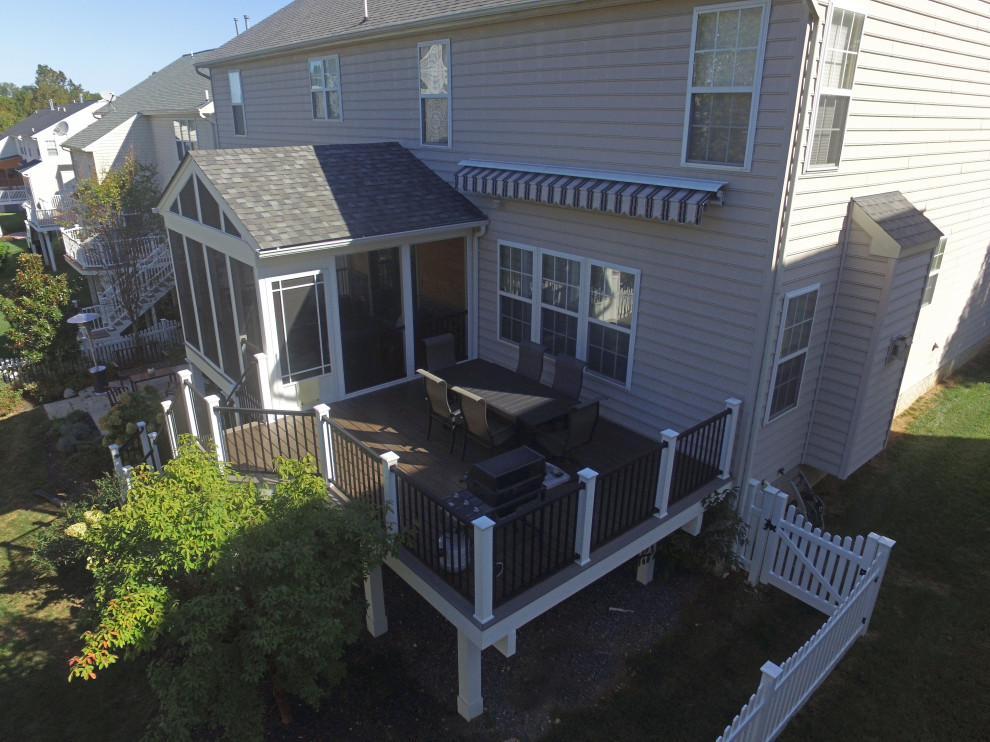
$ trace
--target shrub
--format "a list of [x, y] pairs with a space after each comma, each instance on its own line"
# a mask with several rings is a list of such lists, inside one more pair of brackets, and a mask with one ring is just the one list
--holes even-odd
[[729, 490], [712, 492], [703, 500], [704, 516], [701, 531], [697, 537], [678, 530], [657, 544], [657, 552], [665, 555], [675, 564], [689, 570], [705, 574], [723, 575], [727, 569], [739, 569], [743, 564], [735, 551], [736, 547], [746, 544], [747, 538], [747, 527], [735, 506]]
[[22, 392], [20, 389], [16, 389], [6, 382], [0, 381], [0, 418], [10, 415], [18, 406], [21, 400]]
[[116, 444], [121, 445], [137, 430], [136, 423], [145, 421], [148, 432], [157, 432], [164, 425], [164, 412], [161, 406], [162, 395], [157, 388], [149, 385], [133, 392], [124, 392], [121, 396], [118, 404], [113, 406], [99, 421], [100, 428], [106, 432], [103, 441], [104, 445]]

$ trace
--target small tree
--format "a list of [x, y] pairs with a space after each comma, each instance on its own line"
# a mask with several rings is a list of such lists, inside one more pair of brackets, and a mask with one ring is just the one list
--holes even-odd
[[154, 652], [147, 673], [162, 705], [153, 733], [164, 740], [190, 739], [190, 730], [205, 722], [224, 731], [225, 740], [261, 739], [264, 702], [262, 679], [268, 680], [287, 721], [286, 693], [293, 693], [315, 706], [344, 674], [343, 648], [359, 636], [366, 607], [360, 589], [364, 576], [395, 548], [378, 523], [364, 508], [329, 503], [323, 479], [313, 473], [311, 463], [283, 460], [278, 464], [279, 482], [271, 493], [262, 496], [253, 483], [231, 482], [211, 451], [202, 451], [188, 438], [182, 439], [178, 454], [160, 476], [143, 468], [134, 478], [125, 506], [105, 514], [92, 513], [88, 521], [71, 526], [90, 546], [89, 566], [94, 575], [99, 628], [84, 635], [84, 652], [70, 661], [71, 677], [93, 678], [119, 656]]
[[82, 226], [85, 233], [99, 243], [102, 269], [108, 283], [114, 289], [119, 305], [135, 329], [147, 299], [143, 276], [139, 263], [147, 255], [142, 242], [143, 238], [160, 236], [163, 229], [162, 220], [150, 210], [156, 205], [159, 195], [157, 167], [139, 161], [131, 151], [121, 164], [110, 169], [101, 178], [95, 177], [78, 181], [69, 220]]
[[10, 326], [6, 335], [9, 347], [32, 362], [40, 360], [59, 334], [64, 318], [64, 307], [68, 304], [70, 293], [66, 275], [53, 275], [45, 272], [41, 256], [26, 252], [18, 257], [18, 268], [12, 281], [4, 287], [4, 295], [0, 297], [0, 311], [5, 315]]

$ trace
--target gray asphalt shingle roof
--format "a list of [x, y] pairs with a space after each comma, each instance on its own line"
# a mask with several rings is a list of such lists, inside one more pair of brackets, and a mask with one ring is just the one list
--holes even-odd
[[938, 228], [899, 191], [857, 197], [853, 199], [873, 221], [874, 221], [903, 248], [908, 248], [928, 242], [936, 241], [944, 235]]
[[210, 88], [210, 81], [196, 72], [196, 63], [209, 61], [213, 50], [184, 55], [120, 95], [110, 103], [94, 110], [101, 117], [93, 119], [93, 123], [64, 143], [66, 147], [85, 148], [136, 114], [141, 113], [146, 115], [161, 112], [187, 111], [191, 114], [206, 102], [205, 91]]
[[42, 109], [0, 133], [0, 138], [12, 136], [31, 136], [35, 133], [51, 126], [63, 119], [89, 106], [95, 105], [99, 101], [87, 100], [81, 103], [77, 102], [59, 105], [53, 110], [49, 108]]
[[458, 16], [494, 12], [516, 8], [524, 9], [546, 4], [543, 0], [368, 0], [368, 18], [364, 20], [364, 4], [359, 0], [296, 0], [232, 39], [216, 50], [216, 59], [220, 60], [251, 55], [285, 47], [297, 46], [337, 37], [371, 35], [406, 25], [443, 19], [452, 20]]
[[193, 151], [189, 154], [263, 250], [335, 240], [371, 237], [474, 223], [487, 220], [484, 214], [405, 148], [394, 142], [362, 144], [318, 145]]

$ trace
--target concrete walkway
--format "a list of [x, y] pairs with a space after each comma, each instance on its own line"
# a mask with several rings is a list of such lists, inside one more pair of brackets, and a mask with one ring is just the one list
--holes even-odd
[[78, 396], [49, 403], [44, 405], [47, 416], [51, 419], [66, 417], [73, 410], [82, 409], [87, 411], [96, 423], [110, 408], [110, 401], [108, 395], [104, 394], [100, 395], [94, 393], [92, 387], [87, 387], [79, 392]]

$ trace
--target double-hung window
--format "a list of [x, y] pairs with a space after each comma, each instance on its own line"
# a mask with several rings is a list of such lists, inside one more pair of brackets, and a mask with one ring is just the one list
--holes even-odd
[[839, 165], [865, 18], [864, 14], [833, 4], [830, 9], [830, 16], [823, 60], [818, 82], [818, 93], [815, 107], [814, 122], [808, 155], [808, 170], [836, 169]]
[[48, 156], [54, 157], [58, 157], [58, 148], [55, 140], [46, 140], [46, 151]]
[[419, 82], [421, 141], [424, 145], [450, 146], [450, 62], [448, 41], [437, 41], [419, 44]]
[[770, 420], [797, 406], [811, 334], [819, 287], [817, 285], [786, 294], [784, 301], [777, 355], [771, 382], [771, 393], [767, 419]]
[[339, 62], [337, 55], [309, 60], [309, 69], [313, 118], [319, 120], [342, 120]]
[[188, 152], [198, 148], [198, 137], [196, 125], [196, 121], [191, 119], [173, 120], [173, 127], [176, 147], [178, 158], [181, 161]]
[[922, 307], [932, 303], [935, 290], [937, 283], [940, 270], [942, 264], [945, 247], [947, 241], [947, 237], [942, 237], [934, 250], [924, 291]]
[[327, 373], [331, 371], [327, 313], [323, 275], [319, 273], [271, 281], [282, 383], [290, 383]]
[[541, 343], [549, 355], [566, 354], [585, 360], [589, 371], [626, 386], [630, 385], [639, 272], [634, 270], [552, 251], [504, 244], [499, 245], [499, 338], [512, 342], [528, 339]]
[[239, 70], [234, 70], [229, 73], [229, 81], [232, 111], [234, 135], [246, 135], [246, 122], [240, 72]]
[[744, 2], [695, 9], [689, 73], [688, 100], [685, 115], [684, 163], [740, 168], [748, 168], [751, 160], [767, 26], [768, 2]]

